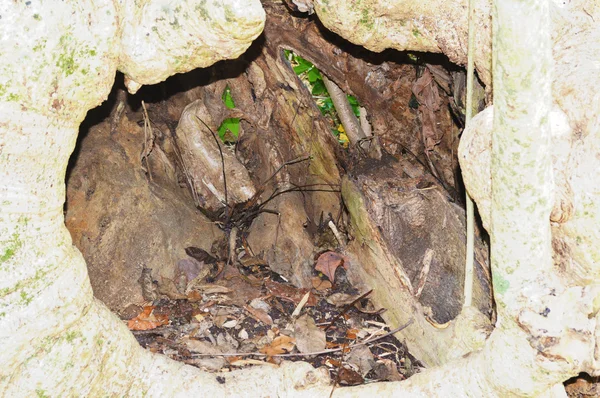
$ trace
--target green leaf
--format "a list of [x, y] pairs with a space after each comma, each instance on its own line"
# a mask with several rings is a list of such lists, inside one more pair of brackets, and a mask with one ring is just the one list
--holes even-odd
[[334, 109], [333, 103], [330, 97], [329, 97], [319, 102], [320, 103], [319, 108], [323, 115], [326, 115], [332, 112]]
[[307, 71], [312, 68], [314, 68], [314, 65], [310, 62], [298, 56], [297, 56], [293, 59], [299, 64], [293, 67], [294, 71], [297, 75], [299, 75]]
[[347, 95], [347, 98], [352, 108], [353, 112], [354, 113], [356, 117], [360, 117], [360, 105], [355, 97], [351, 95]]
[[231, 93], [230, 87], [226, 86], [225, 90], [224, 90], [222, 95], [222, 99], [227, 108], [231, 109], [235, 108], [235, 106]]
[[328, 95], [328, 93], [324, 84], [322, 80], [319, 80], [314, 83], [311, 93], [313, 94], [311, 95], [317, 96]]
[[229, 118], [224, 120], [218, 129], [218, 133], [220, 138], [225, 142], [224, 138], [225, 138], [228, 132], [229, 132], [237, 139], [239, 135], [240, 122], [239, 118]]
[[321, 74], [317, 68], [314, 67], [307, 72], [307, 77], [310, 83], [315, 83], [322, 80]]

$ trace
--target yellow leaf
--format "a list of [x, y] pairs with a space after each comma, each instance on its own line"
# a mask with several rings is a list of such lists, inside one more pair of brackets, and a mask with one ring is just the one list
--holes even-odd
[[339, 142], [341, 143], [344, 148], [347, 148], [349, 143], [349, 140], [346, 134], [341, 132], [338, 138]]

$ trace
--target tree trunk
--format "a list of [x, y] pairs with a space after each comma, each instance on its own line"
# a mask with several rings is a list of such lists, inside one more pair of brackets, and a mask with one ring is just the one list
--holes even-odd
[[[142, 350], [119, 319], [93, 298], [84, 260], [72, 245], [63, 217], [65, 169], [76, 140], [78, 126], [87, 111], [106, 98], [117, 68], [125, 73], [129, 91], [164, 80], [167, 76], [214, 63], [219, 58], [236, 58], [262, 30], [265, 16], [257, 1], [217, 0], [170, 10], [169, 2], [156, 0], [140, 6], [138, 2], [66, 2], [59, 8], [45, 5], [33, 13], [29, 2], [2, 6], [1, 42], [6, 61], [1, 72], [0, 113], [0, 394], [9, 396], [32, 395], [137, 395], [324, 396], [332, 390], [323, 374], [302, 363], [232, 372], [220, 378]], [[553, 266], [550, 223], [555, 205], [549, 121], [553, 64], [550, 13], [557, 10], [543, 0], [496, 0], [494, 6], [494, 68], [495, 108], [492, 140], [490, 225], [494, 290], [498, 313], [496, 328], [481, 350], [398, 383], [382, 383], [334, 390], [334, 396], [364, 396], [368, 394], [426, 396], [468, 396], [565, 395], [561, 381], [581, 371], [597, 372], [595, 340], [599, 294], [593, 280], [570, 278]], [[392, 25], [405, 40], [400, 47], [443, 52], [460, 62], [466, 24], [464, 18], [448, 11], [452, 34], [430, 33], [435, 13], [425, 11], [426, 19], [402, 11], [404, 1], [395, 3], [397, 20], [381, 17], [383, 0], [355, 13], [356, 2], [346, 1], [339, 8], [330, 1], [315, 1], [317, 13], [342, 35], [350, 24], [355, 40], [380, 51], [391, 43], [378, 40], [374, 32], [387, 34]], [[582, 189], [586, 169], [598, 183], [597, 157], [581, 148], [579, 152], [590, 156], [573, 178], [575, 223], [566, 228], [565, 243], [595, 244], [584, 235], [586, 219], [598, 218], [598, 192]], [[287, 147], [278, 136], [272, 138], [286, 151], [278, 160], [288, 160], [299, 153], [293, 143], [314, 151], [311, 180], [330, 183], [339, 177], [337, 171], [326, 166], [332, 162], [324, 134], [314, 143], [299, 133]], [[581, 131], [581, 138], [597, 150], [598, 116], [575, 109], [565, 112]], [[598, 272], [597, 250], [588, 258], [572, 246], [579, 262]], [[285, 125], [300, 130], [312, 125], [309, 115]], [[283, 107], [293, 106], [293, 98], [273, 96], [264, 97]], [[564, 102], [586, 107], [576, 94], [566, 93]], [[279, 68], [281, 55], [272, 54], [264, 67]], [[486, 82], [485, 63], [490, 54], [483, 50], [479, 67]], [[247, 116], [254, 128], [260, 129], [261, 121]], [[395, 21], [410, 18], [408, 28]], [[462, 28], [458, 40], [454, 35], [455, 25]], [[318, 207], [307, 206], [306, 212], [318, 213]], [[589, 23], [580, 29], [597, 32]], [[454, 4], [438, 6], [442, 13]], [[200, 32], [190, 41], [188, 32]], [[598, 238], [597, 228], [590, 235]]]
[[[73, 247], [62, 216], [65, 194], [64, 178], [69, 157], [74, 147], [79, 125], [88, 109], [98, 105], [107, 95], [114, 79], [121, 41], [131, 40], [135, 30], [128, 18], [133, 18], [143, 9], [117, 9], [110, 3], [72, 1], [57, 8], [50, 4], [33, 15], [26, 3], [6, 5], [2, 17], [14, 22], [2, 25], [2, 49], [7, 58], [2, 77], [8, 81], [3, 90], [0, 111], [0, 265], [0, 396], [94, 396], [107, 395], [156, 396], [175, 395], [240, 396], [268, 384], [278, 395], [288, 395], [286, 389], [318, 382], [324, 378], [305, 364], [288, 364], [275, 371], [269, 368], [256, 368], [242, 373], [234, 372], [225, 376], [226, 383], [218, 382], [214, 376], [141, 349], [123, 323], [102, 304], [93, 298], [84, 260], [78, 250]], [[229, 15], [238, 21], [232, 25], [212, 9], [197, 8], [198, 15], [189, 20], [179, 19], [181, 25], [202, 19], [201, 15], [214, 16], [202, 30], [206, 38], [212, 37], [225, 26], [235, 26], [244, 34], [225, 35], [229, 44], [221, 47], [220, 57], [236, 57], [261, 32], [264, 18], [260, 3], [220, 2], [236, 13]], [[207, 57], [176, 65], [165, 63], [148, 71], [144, 62], [141, 71], [136, 68], [136, 59], [120, 60], [122, 70], [127, 70], [132, 81], [141, 83], [152, 82], [176, 72], [211, 63], [211, 44], [197, 39], [194, 51]], [[129, 33], [120, 39], [121, 27], [117, 25], [117, 15], [121, 15]], [[48, 21], [45, 29], [27, 30], [22, 27], [38, 24], [38, 20]], [[161, 8], [160, 1], [145, 9], [155, 17]], [[169, 36], [169, 52], [178, 50], [177, 40]], [[19, 57], [24, 50], [31, 58], [25, 65]], [[188, 51], [187, 36], [181, 37], [184, 42], [178, 44]], [[28, 77], [23, 74], [23, 67], [30, 68]], [[159, 56], [173, 57], [163, 51]], [[97, 20], [87, 21], [93, 15]]]

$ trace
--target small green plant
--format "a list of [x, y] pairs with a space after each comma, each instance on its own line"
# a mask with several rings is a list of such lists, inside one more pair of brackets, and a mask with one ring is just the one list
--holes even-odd
[[[237, 141], [239, 134], [240, 122], [239, 118], [227, 118], [222, 122], [217, 131], [220, 138], [224, 143], [234, 143]], [[222, 96], [222, 100], [225, 105], [228, 109], [235, 109], [235, 104], [232, 96], [230, 87], [226, 86], [225, 90], [223, 92]]]
[[[317, 106], [323, 115], [331, 120], [331, 128], [332, 134], [337, 137], [339, 142], [346, 148], [348, 144], [348, 139], [342, 126], [330, 96], [325, 86], [321, 73], [316, 66], [309, 61], [289, 50], [284, 50], [285, 57], [290, 63], [295, 73], [310, 91]], [[348, 100], [355, 114], [358, 118], [360, 106], [356, 98], [352, 95], [348, 95]]]

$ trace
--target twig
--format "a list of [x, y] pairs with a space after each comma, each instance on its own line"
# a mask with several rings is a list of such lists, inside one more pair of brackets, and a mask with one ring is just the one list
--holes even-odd
[[308, 300], [311, 294], [311, 293], [309, 290], [303, 297], [298, 304], [294, 310], [291, 316], [292, 318], [296, 318], [300, 313], [303, 307], [304, 307]]
[[226, 265], [235, 264], [237, 260], [236, 251], [235, 252], [236, 247], [238, 232], [238, 228], [234, 226], [230, 231], [229, 234], [229, 248], [228, 257]]
[[307, 353], [279, 354], [268, 355], [260, 352], [240, 353], [222, 353], [218, 354], [196, 353], [190, 354], [194, 357], [231, 357], [238, 356], [242, 357], [249, 356], [272, 357], [304, 357], [320, 355], [332, 353], [341, 351], [347, 348], [351, 349], [356, 347], [370, 344], [396, 333], [406, 328], [412, 324], [415, 321], [411, 318], [407, 323], [384, 334], [375, 338], [350, 345], [351, 346], [342, 347]]
[[[466, 213], [467, 228], [466, 229], [466, 252], [465, 265], [464, 296], [463, 307], [468, 307], [472, 305], [474, 278], [474, 204], [466, 188], [465, 189]], [[473, 94], [474, 72], [474, 57], [475, 37], [474, 16], [475, 4], [473, 0], [468, 0], [468, 10], [469, 14], [468, 19], [468, 52], [467, 56], [468, 60], [467, 64], [466, 105], [465, 126], [470, 123], [473, 115]]]
[[312, 157], [309, 155], [301, 157], [300, 157], [284, 163], [262, 184], [264, 186], [273, 178], [286, 166], [291, 165], [305, 161], [310, 160]]
[[127, 94], [125, 90], [121, 89], [118, 89], [117, 94], [117, 105], [113, 110], [110, 117], [112, 122], [110, 123], [111, 127], [110, 133], [113, 135], [117, 133], [118, 125], [120, 121], [124, 111], [127, 98]]
[[328, 223], [328, 225], [341, 247], [344, 247], [345, 245], [345, 241], [339, 231], [335, 224], [331, 219]]
[[[140, 159], [142, 169], [148, 173], [149, 179], [151, 181], [153, 180], [149, 162], [148, 157], [152, 151], [154, 144], [154, 134], [151, 125], [150, 121], [144, 101], [141, 101], [143, 111], [144, 119], [144, 143], [143, 152]], [[143, 162], [145, 161], [147, 167], [144, 169]], [[149, 140], [149, 145], [147, 144]]]
[[[295, 192], [327, 192], [338, 193], [342, 192], [338, 189], [338, 190], [333, 189], [329, 190], [323, 189], [307, 189], [304, 187], [299, 187], [297, 188], [291, 188], [286, 190], [280, 191], [275, 191], [266, 201], [261, 204], [261, 206], [265, 206], [264, 205], [278, 196], [286, 193]], [[318, 185], [325, 185], [329, 186], [331, 185], [325, 184], [315, 184]]]

